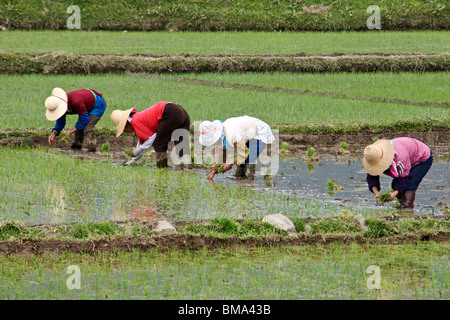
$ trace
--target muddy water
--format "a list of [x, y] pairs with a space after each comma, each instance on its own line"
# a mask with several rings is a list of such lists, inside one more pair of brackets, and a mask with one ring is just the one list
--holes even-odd
[[[270, 180], [258, 175], [252, 184], [247, 179], [235, 178], [232, 171], [223, 175], [217, 174], [213, 181], [220, 183], [234, 183], [245, 186], [253, 186], [269, 192], [282, 192], [291, 194], [303, 199], [309, 199], [336, 205], [340, 207], [360, 207], [380, 210], [390, 208], [395, 209], [395, 202], [379, 204], [373, 195], [368, 189], [365, 172], [361, 165], [361, 159], [347, 159], [343, 160], [331, 159], [320, 160], [312, 165], [296, 159], [280, 160], [278, 172]], [[445, 207], [449, 205], [450, 199], [450, 162], [435, 160], [430, 170], [421, 183], [417, 192], [416, 197], [414, 213], [419, 214], [432, 214], [439, 215], [445, 212]], [[383, 193], [388, 192], [392, 179], [385, 175], [381, 175], [380, 180]], [[337, 185], [342, 186], [343, 190], [332, 192], [327, 191], [328, 180], [333, 180]]]

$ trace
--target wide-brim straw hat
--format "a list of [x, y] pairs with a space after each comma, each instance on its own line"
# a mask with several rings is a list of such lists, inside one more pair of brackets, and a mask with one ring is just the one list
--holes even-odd
[[395, 155], [395, 151], [393, 146], [389, 140], [381, 139], [368, 146], [364, 149], [363, 166], [367, 173], [374, 176], [379, 175], [389, 168], [393, 161]]
[[52, 95], [45, 100], [46, 114], [46, 118], [51, 121], [57, 120], [65, 114], [67, 110], [68, 106], [68, 98], [66, 93], [63, 89], [59, 88], [54, 88], [52, 91]]
[[223, 125], [221, 121], [219, 120], [214, 120], [213, 122], [209, 121], [205, 121], [200, 124], [199, 129], [200, 132], [199, 141], [203, 146], [210, 146], [217, 142], [222, 135], [223, 131]]
[[114, 124], [116, 127], [116, 137], [119, 137], [123, 132], [127, 122], [130, 114], [133, 110], [135, 108], [131, 108], [123, 111], [121, 110], [115, 110], [111, 113], [110, 118], [110, 119]]

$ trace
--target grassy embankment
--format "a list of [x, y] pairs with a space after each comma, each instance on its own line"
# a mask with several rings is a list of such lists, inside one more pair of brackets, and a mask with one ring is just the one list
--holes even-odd
[[[306, 0], [299, 2], [289, 0], [269, 1], [253, 1], [247, 0], [233, 1], [213, 0], [165, 1], [161, 0], [149, 2], [141, 0], [111, 1], [94, 0], [77, 3], [81, 11], [81, 30], [140, 30], [207, 31], [244, 30], [266, 31], [294, 30], [323, 31], [367, 30], [366, 21], [374, 12], [367, 12], [368, 7], [375, 4], [369, 0], [334, 1], [330, 0]], [[386, 30], [447, 30], [450, 23], [449, 0], [429, 1], [416, 1], [386, 0], [376, 4], [380, 7], [381, 29]], [[59, 30], [67, 28], [67, 20], [72, 13], [67, 12], [68, 7], [74, 3], [68, 0], [44, 3], [39, 0], [15, 1], [1, 0], [0, 5], [0, 24], [9, 29], [23, 29], [27, 30], [42, 29]]]

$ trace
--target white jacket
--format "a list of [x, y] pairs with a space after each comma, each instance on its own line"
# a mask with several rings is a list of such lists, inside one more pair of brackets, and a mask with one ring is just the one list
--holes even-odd
[[275, 139], [269, 126], [264, 122], [256, 118], [247, 116], [243, 116], [226, 119], [223, 123], [223, 132], [228, 145], [233, 145], [242, 141], [246, 142], [251, 140], [256, 139], [260, 140], [266, 144], [271, 144]]

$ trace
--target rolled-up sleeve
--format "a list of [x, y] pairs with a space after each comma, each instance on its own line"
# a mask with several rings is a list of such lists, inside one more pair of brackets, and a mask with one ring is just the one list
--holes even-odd
[[374, 191], [372, 189], [375, 185], [377, 188], [379, 192], [381, 190], [379, 176], [373, 176], [369, 174], [367, 174], [366, 178], [367, 184], [368, 182], [368, 187], [371, 193], [372, 192]]

